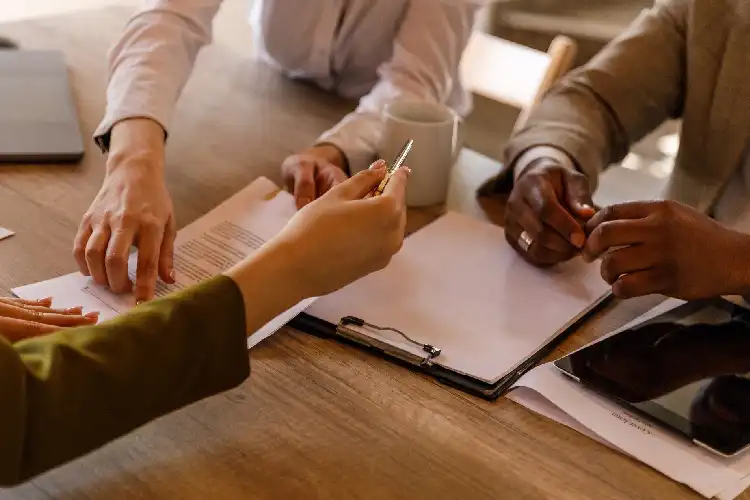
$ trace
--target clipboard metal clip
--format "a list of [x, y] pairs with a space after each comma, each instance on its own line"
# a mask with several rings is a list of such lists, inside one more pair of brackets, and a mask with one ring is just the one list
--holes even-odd
[[351, 316], [346, 316], [340, 320], [337, 330], [341, 334], [358, 341], [369, 345], [378, 344], [382, 342], [374, 342], [375, 339], [366, 340], [360, 332], [355, 331], [352, 327], [365, 327], [378, 332], [383, 332], [388, 331], [393, 332], [401, 336], [408, 342], [422, 349], [426, 354], [425, 358], [421, 358], [420, 366], [432, 366], [433, 360], [441, 354], [442, 350], [435, 346], [428, 344], [424, 344], [413, 339], [401, 331], [391, 327], [381, 327], [367, 322], [359, 318]]

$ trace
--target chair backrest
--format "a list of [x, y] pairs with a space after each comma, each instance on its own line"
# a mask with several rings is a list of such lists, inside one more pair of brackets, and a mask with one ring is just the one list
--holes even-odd
[[518, 44], [504, 40], [480, 31], [474, 31], [462, 57], [460, 68], [460, 73], [464, 86], [470, 91], [483, 96], [521, 109], [521, 113], [515, 125], [516, 129], [520, 128], [533, 107], [556, 81], [571, 68], [577, 49], [575, 42], [569, 38], [558, 35], [552, 42], [546, 53]]

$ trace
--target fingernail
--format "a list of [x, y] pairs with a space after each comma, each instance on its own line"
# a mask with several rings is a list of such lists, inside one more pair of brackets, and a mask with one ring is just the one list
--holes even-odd
[[100, 312], [98, 311], [93, 311], [95, 312], [90, 312], [85, 314], [84, 317], [88, 319], [98, 319], [100, 315]]
[[386, 164], [384, 160], [380, 159], [381, 160], [378, 160], [372, 164], [371, 163], [370, 169], [376, 170], [382, 168], [384, 168]]
[[575, 247], [580, 248], [584, 246], [585, 242], [585, 236], [579, 233], [575, 233], [577, 234], [573, 234], [571, 238], [571, 242]]
[[170, 269], [169, 276], [170, 278], [173, 282], [176, 281], [176, 274], [173, 268], [171, 271]]
[[404, 168], [408, 176], [409, 175], [413, 172], [412, 171], [411, 168], [407, 166], [402, 167]]
[[136, 306], [138, 306], [146, 302], [146, 300], [140, 299], [139, 298], [136, 302]]
[[37, 302], [41, 304], [42, 303], [51, 303], [52, 301], [52, 297], [44, 297], [46, 298], [38, 299]]
[[66, 309], [65, 310], [64, 312], [68, 314], [80, 314], [83, 310], [83, 306], [81, 305], [82, 306], [77, 306]]

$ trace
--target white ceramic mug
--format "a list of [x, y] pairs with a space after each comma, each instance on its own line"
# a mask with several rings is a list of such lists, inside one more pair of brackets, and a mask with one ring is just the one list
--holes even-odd
[[404, 164], [412, 169], [407, 190], [406, 201], [408, 206], [417, 207], [435, 205], [444, 203], [447, 197], [452, 167], [462, 146], [462, 122], [460, 117], [448, 107], [440, 104], [421, 101], [399, 101], [387, 105], [383, 111], [384, 129], [379, 156], [389, 162], [393, 161], [408, 139], [414, 139], [414, 145]]

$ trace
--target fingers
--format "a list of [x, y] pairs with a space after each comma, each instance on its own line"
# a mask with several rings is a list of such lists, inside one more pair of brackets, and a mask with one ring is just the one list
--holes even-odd
[[544, 267], [551, 266], [570, 259], [575, 255], [576, 251], [572, 246], [568, 245], [568, 252], [563, 252], [556, 251], [534, 242], [528, 249], [521, 248], [519, 244], [519, 239], [521, 234], [525, 229], [520, 226], [515, 220], [506, 220], [505, 229], [506, 240], [524, 259], [535, 266]]
[[370, 169], [360, 172], [331, 190], [330, 195], [339, 199], [350, 200], [357, 200], [365, 197], [374, 190], [375, 190], [386, 175], [385, 163], [382, 159], [372, 165]]
[[539, 219], [558, 233], [567, 241], [577, 248], [583, 247], [586, 238], [582, 227], [570, 213], [559, 201], [553, 186], [543, 178], [523, 190], [523, 198]]
[[142, 227], [138, 245], [139, 251], [136, 274], [136, 279], [135, 298], [137, 303], [153, 299], [158, 273], [159, 253], [162, 245], [162, 241], [164, 233], [164, 229], [155, 224], [150, 224]]
[[635, 245], [615, 250], [606, 255], [602, 260], [601, 267], [601, 276], [608, 284], [614, 284], [621, 276], [632, 273], [648, 270], [658, 265], [658, 254], [651, 248], [645, 245]]
[[116, 293], [123, 293], [131, 291], [132, 285], [128, 275], [128, 264], [130, 249], [134, 240], [134, 233], [132, 227], [126, 224], [122, 224], [114, 229], [104, 258], [107, 281], [111, 290]]
[[665, 273], [657, 269], [650, 269], [648, 270], [631, 273], [623, 275], [616, 280], [612, 285], [612, 291], [615, 296], [624, 299], [663, 293], [668, 287], [669, 281]]
[[83, 306], [79, 306], [63, 309], [50, 308], [51, 302], [43, 304], [37, 301], [25, 301], [21, 299], [0, 297], [0, 303], [16, 306], [34, 311], [47, 312], [52, 312], [60, 314], [65, 314], [80, 315], [83, 310]]
[[4, 303], [0, 303], [0, 317], [13, 318], [20, 320], [46, 324], [47, 325], [69, 327], [79, 326], [87, 324], [94, 324], [98, 319], [98, 313], [90, 313], [84, 316], [77, 314], [62, 314], [55, 312], [38, 310], [34, 310]]
[[297, 208], [301, 209], [316, 198], [315, 171], [316, 166], [314, 162], [308, 161], [300, 161], [293, 173], [294, 185], [293, 192]]
[[543, 247], [557, 253], [566, 255], [574, 253], [576, 249], [556, 231], [539, 220], [535, 215], [530, 206], [522, 200], [520, 200], [509, 208], [509, 214], [528, 235], [533, 239], [535, 247]]
[[88, 216], [85, 216], [79, 228], [74, 241], [74, 257], [77, 263], [80, 272], [85, 276], [90, 276], [88, 265], [86, 259], [86, 249], [90, 238], [93, 232]]
[[170, 217], [167, 223], [162, 241], [159, 257], [159, 274], [161, 278], [165, 283], [172, 284], [175, 282], [174, 264], [174, 244], [176, 237], [176, 225], [174, 217]]
[[6, 317], [0, 317], [0, 333], [10, 341], [15, 342], [26, 339], [40, 336], [55, 332], [63, 328], [59, 326], [48, 325], [41, 323]]
[[404, 166], [404, 167], [398, 169], [389, 179], [384, 189], [383, 194], [384, 196], [388, 196], [392, 198], [401, 206], [405, 206], [407, 184], [411, 171], [409, 167]]
[[108, 286], [108, 281], [105, 264], [105, 256], [111, 234], [110, 228], [108, 224], [103, 224], [96, 228], [89, 239], [85, 251], [85, 259], [88, 270], [91, 276], [96, 283], [102, 286]]
[[594, 230], [601, 224], [610, 221], [625, 219], [639, 219], [647, 217], [653, 212], [657, 202], [631, 202], [608, 206], [596, 213], [586, 224], [586, 230], [590, 233]]
[[44, 306], [49, 307], [52, 303], [52, 297], [48, 297], [36, 300], [30, 300], [13, 297], [0, 297], [0, 301], [23, 305], [36, 306]]
[[650, 228], [643, 220], [612, 220], [600, 224], [590, 233], [583, 251], [583, 257], [586, 262], [592, 262], [598, 258], [603, 254], [614, 248], [642, 243], [647, 239]]
[[318, 196], [321, 196], [326, 193], [332, 188], [340, 184], [348, 179], [347, 174], [340, 168], [332, 164], [324, 164], [319, 170], [316, 177], [316, 191]]
[[565, 191], [565, 199], [568, 209], [577, 217], [585, 221], [590, 219], [595, 213], [593, 201], [588, 180], [585, 176], [573, 171], [565, 170], [563, 174], [564, 187]]

